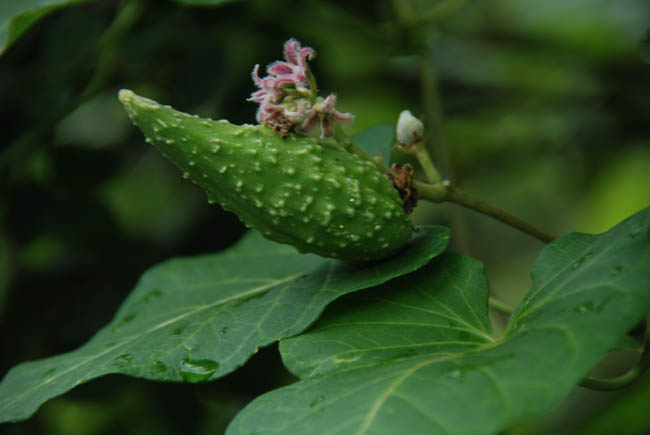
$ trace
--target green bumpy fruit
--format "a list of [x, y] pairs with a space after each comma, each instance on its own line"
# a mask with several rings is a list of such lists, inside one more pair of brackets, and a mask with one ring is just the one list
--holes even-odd
[[322, 143], [317, 139], [291, 134], [284, 139], [265, 126], [233, 125], [225, 120], [213, 121], [180, 112], [127, 90], [120, 90], [119, 97], [129, 115], [150, 142], [183, 171], [183, 175], [202, 187], [207, 192], [209, 203], [219, 202], [225, 209], [235, 212], [246, 225], [258, 230], [271, 240], [292, 245], [302, 252], [316, 253], [322, 256], [361, 261], [385, 258], [398, 252], [412, 237], [412, 224], [403, 209], [398, 192], [372, 162], [366, 161], [334, 144]]

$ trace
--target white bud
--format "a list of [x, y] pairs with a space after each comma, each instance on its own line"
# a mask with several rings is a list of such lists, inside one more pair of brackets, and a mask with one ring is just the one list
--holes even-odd
[[408, 110], [404, 110], [400, 114], [397, 125], [397, 129], [396, 133], [398, 142], [402, 144], [411, 145], [422, 140], [424, 133], [424, 124]]

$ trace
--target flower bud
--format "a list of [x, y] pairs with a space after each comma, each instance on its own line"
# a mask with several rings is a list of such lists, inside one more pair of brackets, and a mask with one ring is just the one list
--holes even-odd
[[398, 120], [396, 133], [398, 142], [404, 145], [412, 145], [421, 141], [424, 135], [424, 124], [408, 110], [405, 110], [401, 112]]

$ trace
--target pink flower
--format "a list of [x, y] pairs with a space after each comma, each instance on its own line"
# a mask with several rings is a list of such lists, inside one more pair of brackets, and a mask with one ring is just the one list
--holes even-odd
[[321, 136], [331, 136], [334, 132], [334, 125], [335, 121], [346, 122], [352, 119], [352, 115], [338, 112], [335, 108], [336, 98], [333, 94], [324, 99], [316, 96], [315, 80], [309, 71], [307, 61], [315, 58], [315, 51], [309, 47], [303, 47], [296, 39], [290, 39], [284, 43], [284, 55], [285, 61], [276, 61], [269, 65], [266, 70], [268, 75], [260, 79], [259, 74], [259, 64], [255, 66], [251, 74], [253, 82], [259, 89], [251, 94], [249, 100], [260, 104], [255, 118], [260, 123], [282, 131], [284, 136], [290, 130], [299, 125], [305, 131], [309, 130], [318, 122], [321, 129]]
[[306, 118], [302, 121], [301, 128], [305, 131], [310, 130], [318, 120], [321, 130], [321, 137], [333, 135], [335, 122], [347, 122], [353, 119], [353, 115], [349, 113], [342, 113], [336, 110], [335, 106], [336, 102], [336, 96], [333, 93], [323, 100], [320, 96], [317, 101], [307, 113]]
[[277, 61], [268, 66], [267, 73], [275, 75], [280, 79], [291, 79], [296, 84], [296, 88], [303, 87], [310, 88], [310, 84], [307, 75], [308, 66], [306, 60], [312, 60], [316, 54], [314, 50], [310, 47], [302, 48], [299, 42], [293, 38], [284, 43], [284, 56], [287, 62]]
[[284, 56], [287, 62], [277, 61], [267, 67], [268, 76], [259, 78], [259, 65], [255, 65], [252, 74], [252, 79], [259, 90], [252, 94], [249, 100], [262, 104], [257, 113], [257, 121], [263, 124], [268, 114], [277, 112], [272, 106], [281, 103], [290, 93], [308, 96], [313, 92], [307, 74], [308, 65], [306, 61], [315, 58], [315, 51], [309, 47], [302, 48], [299, 42], [294, 39], [289, 39], [284, 45]]

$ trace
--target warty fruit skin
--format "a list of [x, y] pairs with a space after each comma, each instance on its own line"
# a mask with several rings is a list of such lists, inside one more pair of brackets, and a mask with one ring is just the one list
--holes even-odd
[[412, 225], [402, 206], [398, 193], [389, 180], [381, 174], [372, 162], [366, 161], [334, 144], [321, 143], [318, 139], [290, 134], [284, 139], [263, 125], [234, 125], [225, 120], [214, 121], [180, 112], [127, 90], [120, 90], [119, 97], [130, 117], [151, 143], [180, 168], [184, 176], [202, 187], [206, 192], [210, 203], [218, 202], [226, 209], [235, 212], [245, 224], [259, 231], [271, 240], [292, 245], [302, 252], [314, 253], [322, 256], [358, 261], [376, 260], [392, 256], [411, 239]]

